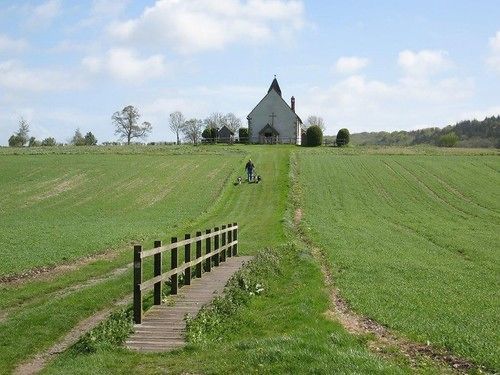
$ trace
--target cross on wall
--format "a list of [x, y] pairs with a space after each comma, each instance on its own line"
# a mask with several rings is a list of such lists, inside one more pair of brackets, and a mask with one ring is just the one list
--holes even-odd
[[278, 116], [277, 115], [276, 116], [274, 112], [270, 115], [268, 116], [271, 117], [272, 124], [271, 124], [274, 128], [274, 118]]

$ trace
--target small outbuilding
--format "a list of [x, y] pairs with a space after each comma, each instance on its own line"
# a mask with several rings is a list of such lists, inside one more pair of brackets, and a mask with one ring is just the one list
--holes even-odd
[[234, 141], [234, 137], [235, 133], [228, 128], [228, 127], [224, 125], [221, 129], [218, 130], [218, 142], [225, 143], [233, 143]]

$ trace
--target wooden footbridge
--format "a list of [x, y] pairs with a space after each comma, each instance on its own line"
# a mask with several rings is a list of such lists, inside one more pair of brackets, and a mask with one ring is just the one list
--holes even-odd
[[[161, 241], [155, 241], [155, 247], [151, 250], [143, 251], [142, 246], [137, 244], [134, 248], [134, 332], [126, 342], [126, 347], [133, 350], [149, 352], [153, 351], [167, 351], [185, 345], [186, 315], [195, 316], [202, 306], [213, 300], [216, 296], [221, 295], [226, 284], [230, 278], [250, 257], [238, 257], [238, 227], [235, 222], [221, 228], [207, 229], [205, 235], [198, 231], [195, 237], [191, 238], [190, 234], [186, 234], [184, 240], [178, 241], [176, 237], [171, 238], [171, 244], [162, 247]], [[143, 301], [144, 293], [153, 288], [153, 300], [154, 306], [145, 313], [143, 309]], [[149, 257], [153, 257], [153, 277], [144, 282], [143, 278], [145, 263]], [[163, 253], [170, 251], [170, 268], [167, 272], [163, 272]], [[170, 294], [167, 303], [163, 303], [163, 287], [165, 282], [170, 282]], [[178, 249], [184, 247], [184, 259], [180, 266], [178, 260]], [[192, 258], [191, 244], [195, 244], [195, 254]], [[179, 288], [180, 281], [184, 286]]]

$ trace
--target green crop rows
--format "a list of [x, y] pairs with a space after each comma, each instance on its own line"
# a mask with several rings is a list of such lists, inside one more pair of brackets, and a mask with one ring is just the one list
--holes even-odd
[[[266, 291], [235, 312], [204, 341], [172, 353], [146, 356], [113, 347], [90, 354], [64, 353], [46, 366], [45, 373], [234, 373], [240, 371], [246, 373], [404, 373], [411, 372], [407, 358], [397, 353], [382, 357], [369, 351], [365, 337], [352, 336], [323, 313], [330, 307], [319, 265], [292, 226], [294, 212], [298, 207], [304, 211], [300, 226], [307, 239], [323, 251], [341, 295], [356, 312], [375, 320], [408, 339], [444, 349], [494, 371], [499, 371], [500, 276], [500, 164], [497, 151], [423, 148], [306, 149], [287, 146], [237, 146], [167, 147], [128, 147], [0, 149], [0, 245], [2, 249], [0, 277], [22, 273], [30, 269], [63, 264], [61, 271], [25, 282], [0, 283], [0, 373], [8, 373], [24, 361], [54, 344], [80, 321], [131, 293], [131, 243], [140, 242], [150, 249], [153, 241], [237, 221], [240, 226], [240, 254], [270, 251], [279, 259], [275, 271], [254, 274]], [[244, 176], [244, 163], [251, 156], [264, 180], [261, 184], [234, 185], [237, 176]], [[423, 359], [416, 371], [429, 374], [445, 370]], [[91, 258], [100, 252], [110, 256]]]

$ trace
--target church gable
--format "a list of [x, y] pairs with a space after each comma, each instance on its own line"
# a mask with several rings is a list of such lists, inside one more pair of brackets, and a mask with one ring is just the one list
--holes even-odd
[[[302, 122], [294, 110], [295, 104], [295, 100], [292, 96], [290, 107], [283, 99], [281, 89], [275, 77], [268, 90], [269, 91], [250, 113], [247, 117], [251, 142], [256, 143], [293, 143], [300, 144], [302, 130], [301, 126]], [[272, 129], [272, 131], [262, 131], [265, 127], [267, 130]]]

